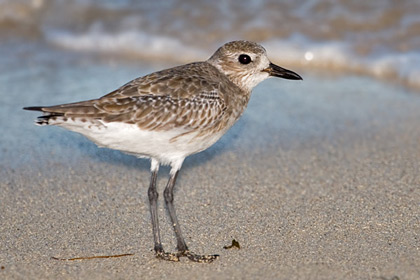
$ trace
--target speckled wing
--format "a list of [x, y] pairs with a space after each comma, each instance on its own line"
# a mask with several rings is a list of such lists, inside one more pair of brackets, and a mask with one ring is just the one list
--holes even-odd
[[169, 96], [174, 99], [190, 99], [198, 96], [203, 92], [214, 92], [219, 90], [220, 83], [225, 80], [231, 82], [213, 66], [206, 62], [196, 62], [160, 71], [135, 79], [116, 90], [102, 97], [101, 99], [114, 98], [120, 98], [140, 96], [148, 96], [152, 95], [159, 96]]
[[205, 129], [211, 126], [217, 126], [226, 110], [226, 102], [220, 84], [220, 73], [212, 66], [205, 63], [194, 63], [157, 72], [134, 80], [99, 99], [41, 108], [51, 117], [58, 116], [68, 118], [76, 118], [94, 120], [99, 120], [103, 122], [123, 122], [137, 125], [140, 129], [153, 130], [168, 130], [176, 128], [181, 128], [187, 131], [198, 129]]

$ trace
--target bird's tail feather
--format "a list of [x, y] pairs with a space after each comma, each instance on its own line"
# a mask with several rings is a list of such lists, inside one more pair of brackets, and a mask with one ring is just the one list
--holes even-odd
[[57, 117], [64, 116], [64, 113], [56, 112], [49, 112], [45, 110], [47, 108], [45, 107], [37, 106], [33, 106], [31, 107], [25, 107], [23, 108], [24, 110], [37, 111], [43, 112], [43, 115], [38, 117], [37, 118], [35, 122], [36, 124], [41, 126], [51, 124], [48, 122], [52, 119], [56, 119]]
[[53, 122], [63, 119], [66, 117], [79, 117], [88, 115], [98, 117], [97, 114], [99, 110], [94, 106], [93, 102], [94, 100], [85, 101], [51, 106], [38, 106], [24, 107], [23, 110], [38, 111], [43, 112], [43, 116], [38, 117], [35, 123], [38, 125], [42, 125], [57, 124], [57, 122]]

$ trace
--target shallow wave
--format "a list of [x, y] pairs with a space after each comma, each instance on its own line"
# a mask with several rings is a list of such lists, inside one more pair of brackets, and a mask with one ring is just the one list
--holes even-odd
[[108, 54], [118, 55], [126, 57], [136, 57], [149, 60], [166, 60], [178, 62], [182, 62], [206, 58], [207, 54], [202, 50], [185, 45], [177, 39], [164, 36], [151, 35], [133, 30], [129, 31], [114, 34], [95, 31], [80, 34], [76, 34], [62, 31], [50, 31], [47, 36], [47, 41], [57, 46], [76, 51], [84, 51]]
[[381, 54], [362, 55], [355, 53], [351, 46], [345, 42], [313, 42], [300, 36], [286, 40], [270, 40], [263, 43], [269, 51], [270, 57], [287, 64], [309, 69], [334, 73], [349, 73], [368, 76], [395, 83], [415, 89], [420, 90], [420, 53], [412, 51], [403, 53], [393, 52], [389, 52]]
[[108, 54], [152, 60], [162, 60], [182, 63], [195, 60], [202, 60], [210, 56], [219, 45], [234, 39], [245, 39], [260, 42], [268, 49], [270, 57], [278, 63], [286, 66], [291, 65], [331, 73], [352, 73], [371, 76], [400, 84], [420, 90], [420, 3], [416, 0], [403, 0], [396, 2], [379, 1], [315, 0], [302, 2], [293, 0], [280, 1], [260, 0], [225, 1], [211, 2], [204, 0], [167, 0], [163, 5], [158, 2], [126, 0], [119, 1], [75, 0], [2, 0], [0, 4], [0, 41], [6, 35], [35, 37], [62, 48], [75, 51]]
[[[351, 46], [345, 42], [332, 41], [324, 42], [314, 42], [302, 36], [295, 35], [287, 39], [271, 39], [260, 43], [268, 50], [270, 58], [277, 63], [286, 66], [298, 67], [309, 71], [314, 70], [332, 74], [337, 73], [349, 73], [368, 76], [395, 83], [415, 89], [420, 90], [420, 52], [407, 52], [403, 53], [389, 52], [381, 54], [362, 55], [355, 53]], [[199, 47], [186, 44], [175, 38], [147, 34], [134, 30], [112, 34], [94, 30], [89, 32], [78, 34], [60, 31], [52, 31], [48, 33], [47, 41], [57, 46], [75, 51], [79, 51], [118, 55], [125, 57], [136, 57], [141, 59], [167, 61], [182, 63], [207, 59], [215, 49], [208, 48], [204, 49]]]

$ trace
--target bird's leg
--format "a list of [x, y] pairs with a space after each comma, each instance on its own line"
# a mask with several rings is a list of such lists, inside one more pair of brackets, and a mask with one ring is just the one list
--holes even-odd
[[164, 192], [165, 203], [166, 203], [171, 221], [176, 236], [177, 242], [177, 249], [179, 252], [183, 252], [188, 251], [188, 248], [182, 235], [181, 229], [178, 221], [175, 209], [173, 203], [173, 190], [179, 170], [177, 170], [170, 178]]
[[159, 163], [156, 160], [152, 159], [151, 166], [151, 178], [149, 187], [148, 191], [148, 195], [149, 201], [152, 224], [154, 243], [154, 249], [157, 257], [167, 260], [175, 261], [179, 261], [179, 259], [176, 255], [165, 253], [162, 245], [160, 236], [159, 223], [157, 211], [157, 207], [158, 193], [156, 189], [156, 184], [159, 167]]
[[173, 203], [174, 198], [173, 197], [173, 191], [178, 173], [179, 169], [174, 170], [176, 171], [171, 170], [171, 175], [167, 185], [164, 191], [164, 196], [167, 207], [173, 228], [176, 236], [177, 242], [177, 248], [178, 252], [177, 256], [184, 256], [193, 261], [198, 262], [209, 263], [216, 259], [219, 255], [198, 255], [194, 254], [189, 251], [182, 234], [181, 230]]

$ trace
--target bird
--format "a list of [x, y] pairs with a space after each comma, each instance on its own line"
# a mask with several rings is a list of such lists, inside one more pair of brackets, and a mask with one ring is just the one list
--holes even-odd
[[[303, 80], [300, 75], [290, 70], [281, 67], [271, 62], [264, 47], [257, 43], [244, 40], [225, 42], [208, 60], [191, 63], [159, 71], [134, 79], [115, 90], [97, 99], [52, 106], [38, 106], [24, 107], [25, 110], [39, 111], [44, 113], [35, 120], [38, 126], [55, 125], [83, 135], [100, 147], [106, 147], [144, 158], [150, 159], [150, 183], [148, 189], [148, 195], [154, 245], [155, 256], [161, 260], [178, 261], [182, 256], [194, 262], [211, 263], [220, 255], [199, 255], [190, 251], [184, 239], [175, 209], [173, 192], [178, 174], [186, 157], [209, 148], [227, 132], [242, 115], [250, 99], [252, 89], [258, 84], [269, 77], [275, 77], [293, 80]], [[158, 194], [156, 184], [160, 165], [170, 165], [169, 179], [163, 193], [164, 199], [176, 239], [176, 253], [167, 252], [163, 249], [160, 233], [157, 208]]]

